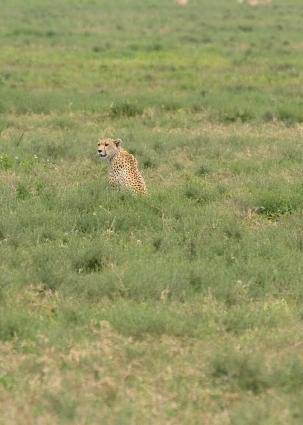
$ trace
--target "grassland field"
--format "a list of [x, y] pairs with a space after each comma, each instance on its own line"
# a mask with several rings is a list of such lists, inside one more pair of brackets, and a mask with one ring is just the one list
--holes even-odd
[[[294, 425], [303, 423], [303, 190], [302, 179], [303, 153], [303, 9], [301, 0], [273, 0], [271, 5], [252, 8], [235, 0], [190, 0], [186, 7], [177, 6], [174, 0], [0, 0], [0, 425]], [[125, 148], [138, 157], [150, 194], [144, 198], [110, 189], [106, 179], [106, 164], [96, 158], [96, 140], [101, 135], [123, 138]]]

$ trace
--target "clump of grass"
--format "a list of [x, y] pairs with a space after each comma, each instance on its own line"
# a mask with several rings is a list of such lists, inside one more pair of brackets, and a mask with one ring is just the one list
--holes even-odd
[[103, 253], [98, 250], [94, 250], [90, 249], [77, 258], [74, 262], [73, 268], [79, 273], [96, 273], [102, 271], [106, 265], [109, 261], [108, 258], [104, 257], [104, 253]]
[[26, 311], [14, 308], [9, 308], [8, 306], [2, 305], [0, 310], [0, 320], [1, 324], [0, 329], [0, 341], [9, 341], [15, 339], [25, 339], [33, 337], [36, 333], [35, 324], [32, 323], [30, 315]]
[[153, 160], [149, 158], [145, 158], [142, 162], [143, 168], [147, 169], [151, 168], [155, 168], [156, 166], [155, 160], [154, 162]]
[[45, 403], [48, 411], [52, 413], [62, 421], [71, 421], [75, 419], [77, 412], [77, 401], [65, 393], [63, 394], [46, 393], [44, 396]]
[[138, 115], [142, 115], [143, 111], [143, 107], [136, 102], [131, 101], [127, 100], [123, 100], [121, 101], [116, 101], [111, 104], [110, 109], [110, 114], [112, 118], [131, 117], [137, 116]]
[[190, 200], [194, 201], [202, 205], [208, 204], [214, 201], [220, 197], [220, 192], [217, 187], [204, 181], [197, 182], [191, 181], [185, 186], [184, 193], [185, 197]]
[[0, 154], [0, 170], [8, 170], [14, 167], [15, 162], [11, 157], [6, 154]]
[[228, 385], [235, 389], [237, 387], [245, 391], [250, 391], [256, 394], [258, 394], [267, 389], [270, 385], [268, 373], [265, 369], [261, 358], [244, 353], [230, 352], [225, 354], [217, 356], [216, 358], [212, 360], [212, 376], [217, 379], [226, 381]]
[[3, 102], [0, 102], [0, 113], [5, 113], [6, 112], [6, 108]]
[[239, 121], [244, 123], [253, 120], [255, 117], [252, 111], [247, 110], [243, 109], [235, 109], [231, 110], [226, 110], [221, 113], [221, 118], [223, 122], [225, 122], [230, 123]]
[[30, 191], [28, 189], [23, 183], [19, 183], [16, 189], [16, 196], [18, 200], [24, 200], [30, 197], [31, 195]]
[[301, 108], [295, 105], [286, 107], [278, 109], [277, 114], [277, 119], [282, 121], [286, 124], [289, 125], [293, 125], [298, 122], [300, 123], [303, 122], [303, 116]]
[[[193, 289], [195, 292], [199, 292], [203, 286], [203, 277], [200, 275], [196, 273], [192, 272], [190, 275], [189, 280], [189, 284]], [[190, 246], [192, 246], [191, 251], [191, 257], [193, 257], [193, 245]]]
[[206, 176], [210, 174], [211, 172], [211, 170], [209, 166], [204, 164], [202, 165], [197, 169], [196, 174], [199, 176]]
[[258, 206], [256, 209], [257, 214], [265, 215], [270, 218], [274, 219], [284, 214], [289, 214], [293, 213], [302, 205], [303, 197], [303, 191], [301, 187], [297, 185], [288, 185], [282, 184], [271, 187], [271, 189], [264, 189], [260, 190], [260, 194], [258, 196]]
[[5, 232], [3, 227], [2, 226], [1, 224], [0, 226], [0, 241], [4, 239], [5, 239]]
[[302, 359], [295, 356], [286, 361], [286, 363], [281, 366], [276, 368], [273, 372], [273, 380], [276, 385], [281, 387], [287, 392], [297, 391], [301, 391], [303, 387], [303, 368]]

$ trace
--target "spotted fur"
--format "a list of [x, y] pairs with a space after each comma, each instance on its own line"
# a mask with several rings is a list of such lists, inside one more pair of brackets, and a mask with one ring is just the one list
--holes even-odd
[[98, 143], [98, 155], [102, 158], [107, 159], [109, 163], [109, 169], [108, 176], [109, 182], [113, 187], [137, 193], [147, 193], [145, 182], [138, 168], [138, 164], [136, 158], [125, 150], [121, 148], [121, 140], [119, 139], [115, 140], [109, 138], [105, 139], [100, 139]]

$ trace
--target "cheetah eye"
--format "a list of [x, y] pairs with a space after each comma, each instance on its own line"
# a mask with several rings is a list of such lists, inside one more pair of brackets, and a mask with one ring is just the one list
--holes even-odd
[[107, 143], [105, 143], [105, 147], [108, 147], [110, 145]]

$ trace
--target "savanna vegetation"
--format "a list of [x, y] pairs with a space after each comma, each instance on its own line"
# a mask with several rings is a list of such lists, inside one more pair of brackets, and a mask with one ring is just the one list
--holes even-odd
[[[0, 24], [0, 425], [100, 424], [105, 425], [295, 425], [303, 422], [303, 210], [302, 166], [303, 162], [303, 82], [302, 5], [300, 0], [275, 0], [269, 5], [252, 8], [235, 0], [190, 0], [185, 8], [177, 5], [174, 0], [26, 0], [1, 0]], [[106, 165], [95, 157], [98, 136], [122, 137], [126, 149], [137, 156], [150, 192], [147, 198], [110, 190], [106, 180]]]

